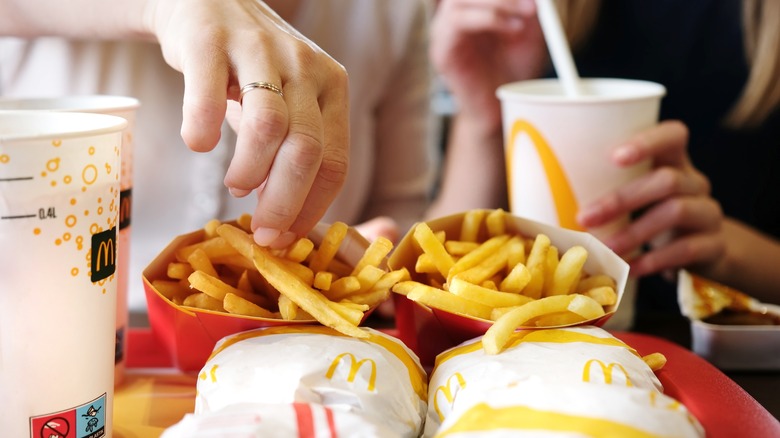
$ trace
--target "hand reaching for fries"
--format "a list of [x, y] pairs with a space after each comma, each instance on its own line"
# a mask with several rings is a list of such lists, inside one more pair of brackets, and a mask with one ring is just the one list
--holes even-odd
[[[364, 337], [365, 333], [358, 328], [366, 312], [387, 299], [394, 284], [409, 278], [408, 270], [403, 269], [387, 272], [384, 259], [394, 246], [387, 238], [379, 237], [366, 246], [352, 238], [348, 225], [339, 222], [329, 225], [318, 246], [308, 238], [300, 238], [285, 248], [272, 249], [256, 245], [250, 231], [251, 216], [243, 215], [233, 225], [213, 220], [203, 228], [203, 241], [177, 249], [176, 260], [168, 264], [167, 279], [156, 279], [151, 281], [153, 288], [176, 305], [198, 311], [205, 310], [252, 317], [290, 321], [317, 321], [350, 336]], [[344, 246], [353, 245], [357, 242], [361, 251], [358, 258], [351, 265], [339, 255]]]

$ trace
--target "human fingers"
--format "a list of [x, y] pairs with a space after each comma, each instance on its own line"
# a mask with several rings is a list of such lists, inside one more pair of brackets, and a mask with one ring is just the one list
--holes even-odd
[[228, 71], [220, 67], [228, 62], [224, 53], [216, 48], [211, 38], [207, 43], [201, 44], [198, 50], [187, 51], [182, 55], [181, 68], [184, 79], [184, 92], [182, 106], [182, 114], [181, 137], [190, 149], [197, 152], [206, 152], [211, 150], [215, 147], [221, 136], [221, 126], [225, 116], [227, 95]]
[[[473, 38], [477, 34], [495, 34], [520, 32], [524, 28], [527, 17], [531, 16], [535, 7], [535, 3], [526, 1], [522, 2], [502, 0], [443, 0], [437, 7], [436, 13], [431, 22], [431, 32], [430, 57], [434, 66], [441, 72], [446, 72], [454, 67], [464, 57], [468, 58], [468, 52], [460, 49], [465, 46], [475, 46], [479, 42]], [[521, 7], [530, 3], [530, 13], [528, 7]]]
[[701, 197], [676, 197], [659, 204], [650, 209], [623, 229], [603, 239], [604, 243], [617, 253], [621, 255], [627, 255], [648, 242], [658, 241], [658, 236], [671, 235], [673, 239], [677, 236], [700, 233], [713, 233], [719, 230], [723, 220], [723, 213], [719, 204], [711, 198]]
[[676, 269], [694, 266], [705, 266], [713, 263], [720, 259], [725, 252], [725, 243], [717, 233], [702, 233], [689, 235], [673, 240], [669, 244], [656, 248], [639, 256], [630, 262], [630, 272], [636, 276], [643, 276]]
[[335, 68], [322, 70], [319, 82], [322, 90], [318, 100], [323, 126], [323, 147], [321, 163], [304, 202], [294, 222], [290, 227], [290, 231], [299, 235], [305, 235], [322, 217], [340, 190], [346, 178], [348, 167], [350, 142], [349, 135], [349, 120], [345, 115], [349, 113], [348, 88], [346, 71], [337, 63]]
[[433, 25], [435, 29], [445, 30], [450, 29], [456, 29], [473, 32], [491, 30], [495, 31], [506, 30], [516, 30], [524, 25], [524, 19], [532, 16], [536, 12], [535, 3], [531, 0], [444, 0], [437, 6], [437, 13], [434, 17]]
[[369, 220], [355, 226], [355, 229], [369, 241], [373, 241], [380, 237], [386, 238], [392, 242], [397, 242], [400, 236], [400, 230], [396, 221], [389, 217], [381, 216]]
[[[289, 128], [279, 137], [281, 141], [279, 145], [271, 150], [252, 150], [256, 145], [251, 143], [247, 145], [251, 153], [269, 160], [263, 179], [263, 186], [257, 190], [258, 205], [253, 216], [252, 225], [256, 241], [260, 244], [272, 244], [281, 233], [289, 231], [291, 226], [298, 218], [322, 163], [324, 151], [323, 138], [323, 123], [316, 97], [318, 92], [312, 83], [299, 82], [286, 88], [288, 93], [285, 97], [290, 104], [289, 111]], [[254, 171], [249, 167], [248, 172]]]
[[687, 126], [679, 120], [667, 120], [636, 134], [615, 149], [612, 154], [613, 161], [620, 166], [630, 166], [646, 160], [651, 160], [654, 167], [667, 166], [674, 166], [678, 167], [691, 164], [687, 154], [689, 134]]
[[578, 212], [577, 219], [580, 224], [587, 228], [603, 225], [634, 211], [675, 196], [707, 196], [710, 192], [710, 184], [707, 178], [692, 167], [686, 168], [686, 172], [672, 167], [663, 167], [652, 171], [620, 187], [613, 192], [584, 207]]
[[[244, 93], [241, 97], [241, 112], [234, 155], [224, 178], [224, 183], [235, 196], [244, 196], [261, 185], [267, 178], [276, 154], [287, 134], [289, 125], [288, 105], [282, 92], [277, 92], [263, 88], [248, 88], [245, 84]], [[278, 73], [273, 69], [258, 65], [250, 64], [250, 70], [238, 73], [240, 78], [263, 78], [264, 82], [283, 90], [282, 80]], [[245, 83], [250, 86], [254, 83], [247, 79]]]

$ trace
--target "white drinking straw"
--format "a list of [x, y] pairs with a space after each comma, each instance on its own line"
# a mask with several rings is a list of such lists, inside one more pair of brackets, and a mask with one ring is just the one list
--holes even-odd
[[561, 81], [566, 95], [571, 96], [578, 96], [582, 94], [580, 87], [580, 81], [578, 72], [574, 63], [570, 47], [564, 33], [557, 10], [552, 0], [536, 0], [538, 17], [557, 75]]

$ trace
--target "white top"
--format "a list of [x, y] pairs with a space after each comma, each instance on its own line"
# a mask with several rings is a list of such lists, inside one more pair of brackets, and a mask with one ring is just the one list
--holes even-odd
[[[0, 95], [7, 97], [50, 97], [79, 94], [110, 94], [137, 97], [141, 102], [133, 135], [134, 171], [129, 303], [132, 310], [145, 309], [141, 272], [174, 236], [201, 228], [211, 218], [231, 219], [255, 209], [255, 196], [234, 200], [221, 183], [233, 152], [235, 135], [225, 123], [220, 145], [208, 154], [191, 153], [180, 137], [183, 80], [180, 73], [167, 66], [156, 44], [137, 42], [77, 42], [54, 38], [22, 39], [0, 38]], [[343, 189], [324, 218], [327, 222], [339, 220], [354, 224], [378, 215], [388, 215], [400, 221], [402, 233], [423, 214], [433, 182], [438, 158], [432, 135], [426, 22], [429, 10], [424, 0], [303, 0], [293, 25], [346, 67], [349, 75], [351, 141], [349, 173]]]

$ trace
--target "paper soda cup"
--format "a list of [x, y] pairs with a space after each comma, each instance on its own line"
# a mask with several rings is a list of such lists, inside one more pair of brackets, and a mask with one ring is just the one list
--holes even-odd
[[115, 383], [119, 384], [124, 376], [128, 319], [128, 299], [130, 232], [132, 204], [133, 168], [133, 135], [137, 108], [141, 105], [138, 100], [131, 97], [107, 95], [80, 95], [74, 96], [43, 98], [0, 98], [0, 110], [43, 110], [107, 114], [124, 118], [127, 122], [127, 127], [123, 130], [121, 152], [120, 195], [120, 203], [118, 239], [117, 282], [118, 287], [115, 335]]
[[[501, 101], [507, 178], [510, 209], [513, 214], [566, 228], [589, 232], [599, 238], [607, 237], [629, 221], [628, 215], [601, 227], [583, 230], [576, 221], [577, 212], [582, 207], [613, 191], [649, 170], [650, 162], [644, 162], [628, 167], [619, 167], [612, 162], [610, 157], [613, 150], [632, 135], [657, 124], [661, 99], [665, 94], [665, 88], [658, 83], [623, 79], [593, 78], [582, 80], [583, 95], [574, 97], [567, 96], [558, 79], [531, 80], [506, 84], [498, 88], [497, 95]], [[633, 318], [633, 305], [636, 286], [634, 282], [626, 289], [624, 310], [610, 321], [616, 328], [627, 328]]]
[[0, 350], [0, 430], [8, 436], [111, 436], [114, 377], [114, 361], [117, 279], [117, 232], [119, 225], [121, 135], [127, 124], [124, 119], [109, 115], [34, 111], [0, 111], [0, 248]]

